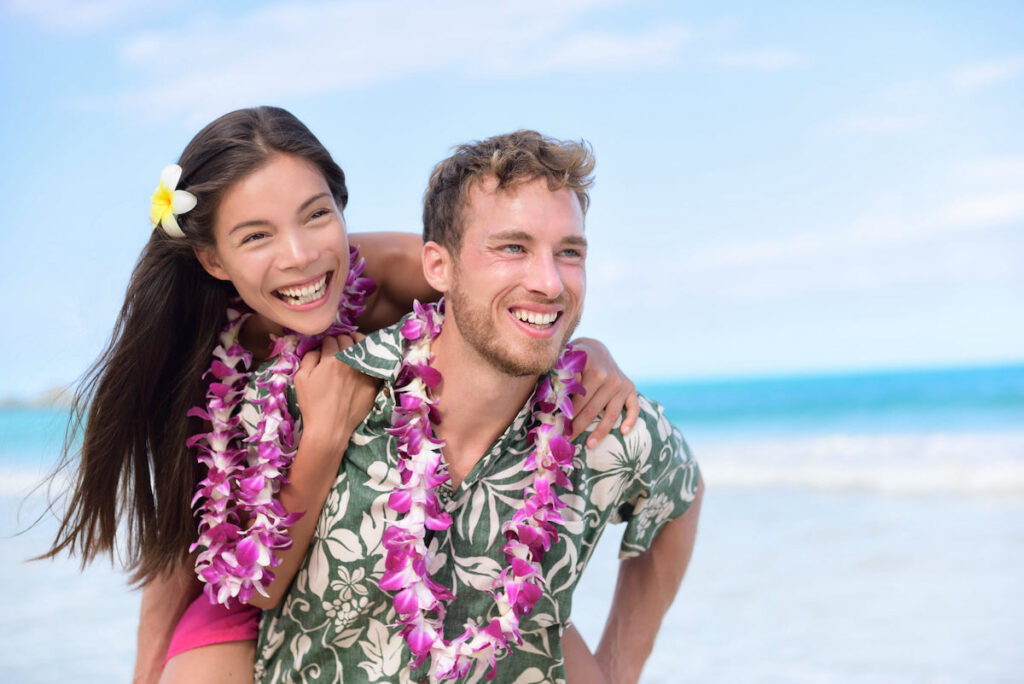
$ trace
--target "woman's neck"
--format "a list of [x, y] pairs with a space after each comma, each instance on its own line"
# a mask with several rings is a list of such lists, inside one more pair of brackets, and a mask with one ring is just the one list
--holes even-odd
[[268, 359], [272, 348], [270, 336], [283, 334], [283, 327], [258, 313], [253, 313], [245, 323], [239, 334], [239, 343], [253, 355], [253, 368], [257, 367]]

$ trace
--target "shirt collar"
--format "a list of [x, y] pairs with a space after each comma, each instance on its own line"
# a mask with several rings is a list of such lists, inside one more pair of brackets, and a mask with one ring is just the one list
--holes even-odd
[[359, 342], [337, 353], [335, 357], [350, 366], [364, 373], [393, 383], [397, 376], [401, 366], [403, 347], [400, 330], [402, 326], [414, 313], [410, 312], [395, 324], [372, 333]]

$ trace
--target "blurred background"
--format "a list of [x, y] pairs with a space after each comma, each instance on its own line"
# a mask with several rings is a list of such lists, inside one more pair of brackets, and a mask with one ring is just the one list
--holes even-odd
[[[100, 353], [122, 301], [128, 276], [149, 233], [148, 206], [160, 172], [206, 122], [234, 108], [270, 103], [291, 109], [324, 142], [349, 176], [349, 230], [420, 231], [420, 200], [430, 168], [457, 143], [523, 127], [592, 143], [599, 163], [587, 221], [589, 290], [581, 333], [599, 338], [686, 434], [709, 485], [697, 549], [682, 590], [668, 617], [643, 681], [1019, 681], [1024, 675], [1024, 179], [1024, 6], [1017, 2], [716, 3], [579, 0], [560, 2], [180, 2], [4, 0], [0, 3], [0, 190], [0, 278], [5, 370], [0, 376], [0, 577], [10, 594], [1, 616], [0, 681], [123, 681], [130, 675], [138, 597], [103, 561], [80, 574], [74, 561], [24, 565], [20, 560], [44, 550], [53, 526], [46, 522], [14, 538], [44, 505], [45, 495], [25, 495], [55, 461], [66, 415], [58, 399]], [[577, 593], [574, 616], [591, 646], [596, 646], [615, 576], [617, 531], [608, 532]]]

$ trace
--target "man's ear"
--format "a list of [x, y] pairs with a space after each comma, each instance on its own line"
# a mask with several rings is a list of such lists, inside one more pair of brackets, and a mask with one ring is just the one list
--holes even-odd
[[230, 280], [229, 276], [222, 266], [215, 249], [211, 247], [193, 248], [195, 256], [205, 270], [213, 277], [220, 280]]
[[434, 289], [444, 294], [450, 289], [453, 265], [453, 258], [447, 248], [434, 241], [429, 241], [424, 244], [422, 254], [422, 262], [424, 275], [429, 285]]

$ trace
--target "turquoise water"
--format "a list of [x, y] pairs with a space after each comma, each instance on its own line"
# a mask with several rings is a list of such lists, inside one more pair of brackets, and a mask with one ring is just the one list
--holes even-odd
[[[866, 489], [903, 492], [970, 492], [974, 494], [1024, 497], [1024, 364], [981, 367], [803, 376], [645, 383], [641, 391], [664, 404], [668, 417], [682, 430], [706, 473], [718, 486], [771, 487], [781, 485], [830, 490]], [[15, 408], [0, 410], [0, 475], [0, 491], [15, 493], [54, 463], [63, 439], [67, 413], [63, 408]]]
[[38, 408], [17, 407], [0, 409], [0, 464], [8, 465], [19, 464], [28, 466], [45, 465], [52, 463], [61, 448], [69, 414], [68, 410], [61, 408]]
[[[985, 367], [715, 380], [654, 382], [643, 383], [639, 389], [665, 406], [667, 415], [689, 435], [712, 436], [792, 436], [849, 433], [1002, 431], [1024, 429], [1024, 364]], [[60, 447], [67, 418], [64, 408], [0, 408], [0, 462], [50, 460]]]
[[679, 382], [644, 383], [640, 390], [662, 403], [673, 421], [689, 432], [743, 434], [819, 434], [833, 432], [861, 433], [880, 432], [995, 430], [1024, 428], [1024, 364], [970, 368], [942, 369]]

